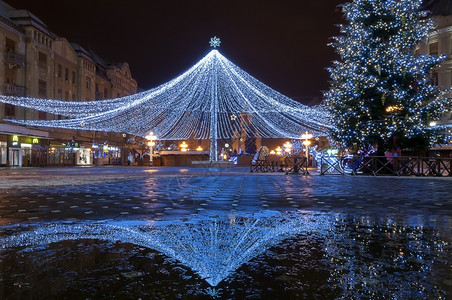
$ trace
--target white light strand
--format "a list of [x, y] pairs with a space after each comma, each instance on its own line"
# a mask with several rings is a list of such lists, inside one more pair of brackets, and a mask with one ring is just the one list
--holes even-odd
[[[7, 120], [12, 122], [27, 125], [49, 127], [116, 132], [123, 132], [145, 137], [152, 129], [160, 140], [171, 140], [225, 138], [238, 138], [243, 133], [251, 137], [274, 138], [298, 138], [302, 132], [309, 131], [318, 136], [326, 135], [330, 127], [329, 114], [322, 106], [311, 107], [305, 106], [277, 92], [255, 79], [228, 60], [216, 50], [212, 50], [204, 58], [183, 74], [167, 83], [142, 93], [114, 99], [95, 101], [65, 101], [19, 97], [0, 96], [0, 102], [21, 106], [72, 118], [61, 120]], [[216, 132], [210, 133], [212, 119], [216, 120]], [[211, 105], [216, 89], [215, 105]]]
[[432, 85], [432, 81], [429, 74], [446, 57], [434, 55], [415, 55], [414, 50], [429, 34], [433, 27], [433, 20], [427, 17], [427, 13], [420, 10], [422, 0], [355, 0], [341, 5], [347, 23], [340, 26], [342, 35], [334, 38], [333, 44], [341, 58], [329, 69], [332, 80], [331, 88], [326, 94], [326, 103], [331, 109], [333, 126], [332, 135], [335, 140], [344, 147], [365, 147], [376, 144], [388, 150], [400, 146], [402, 140], [408, 145], [418, 144], [420, 139], [427, 140], [430, 144], [442, 142], [444, 129], [433, 128], [429, 125], [432, 120], [439, 120], [450, 102], [445, 96], [446, 91]]

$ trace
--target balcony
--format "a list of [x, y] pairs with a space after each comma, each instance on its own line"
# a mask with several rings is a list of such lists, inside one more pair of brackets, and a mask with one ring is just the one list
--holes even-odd
[[4, 93], [5, 91], [5, 95], [12, 96], [25, 96], [25, 87], [10, 83], [6, 83]]
[[9, 68], [14, 69], [12, 68], [23, 67], [25, 64], [25, 60], [24, 55], [16, 53], [17, 52], [12, 51], [8, 51], [7, 53], [6, 51], [6, 64], [7, 64]]

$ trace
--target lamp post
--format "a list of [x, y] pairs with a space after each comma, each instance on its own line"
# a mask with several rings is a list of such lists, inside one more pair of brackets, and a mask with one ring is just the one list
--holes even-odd
[[292, 146], [293, 145], [289, 142], [287, 142], [283, 144], [284, 149], [288, 156], [291, 154]]
[[150, 147], [150, 161], [152, 164], [153, 166], [153, 148], [155, 145], [155, 141], [157, 138], [151, 130], [150, 134], [145, 137], [148, 141], [147, 145]]
[[301, 138], [305, 140], [301, 143], [305, 146], [306, 152], [306, 173], [309, 174], [308, 171], [309, 153], [308, 146], [312, 143], [308, 140], [310, 139], [314, 136], [307, 131], [306, 130], [305, 134], [302, 134]]
[[182, 144], [180, 144], [181, 151], [186, 152], [187, 152], [188, 144], [187, 145], [185, 141], [183, 141]]

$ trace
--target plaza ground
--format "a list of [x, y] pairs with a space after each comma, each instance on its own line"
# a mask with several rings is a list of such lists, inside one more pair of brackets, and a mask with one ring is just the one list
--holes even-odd
[[136, 167], [70, 167], [68, 168], [34, 168], [4, 169], [0, 170], [0, 224], [11, 224], [30, 221], [62, 219], [121, 219], [126, 218], [145, 219], [174, 217], [178, 218], [208, 210], [246, 211], [260, 209], [285, 210], [314, 210], [374, 214], [383, 213], [452, 216], [452, 177], [398, 177], [348, 176], [334, 175], [326, 176], [285, 174], [281, 173], [249, 173], [249, 168], [211, 169], [204, 168]]
[[[284, 299], [315, 298], [319, 299], [354, 298], [446, 299], [452, 295], [451, 267], [452, 177], [422, 177], [314, 175], [276, 173], [250, 173], [247, 167], [224, 168], [127, 167], [97, 167], [35, 168], [0, 169], [0, 247], [0, 298], [11, 299], [51, 298], [84, 299], [90, 298], [149, 299]], [[208, 270], [213, 270], [219, 276], [212, 287]]]

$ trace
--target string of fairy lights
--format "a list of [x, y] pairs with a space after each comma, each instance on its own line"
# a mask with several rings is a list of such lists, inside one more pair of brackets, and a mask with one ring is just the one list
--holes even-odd
[[334, 38], [332, 45], [340, 56], [341, 60], [334, 63], [330, 70], [332, 81], [331, 89], [326, 93], [326, 103], [331, 108], [333, 128], [332, 135], [340, 144], [365, 146], [372, 138], [385, 141], [397, 136], [413, 139], [419, 136], [427, 137], [431, 143], [441, 142], [436, 136], [440, 136], [431, 125], [433, 121], [440, 120], [447, 107], [446, 91], [432, 85], [430, 73], [446, 57], [435, 55], [418, 55], [413, 52], [423, 40], [427, 39], [433, 27], [433, 20], [427, 17], [427, 12], [421, 11], [422, 0], [356, 0], [342, 5], [342, 10], [347, 23], [340, 26], [342, 35]]
[[96, 101], [65, 101], [20, 97], [0, 96], [0, 102], [16, 105], [67, 117], [67, 119], [53, 120], [9, 120], [12, 122], [27, 125], [47, 127], [129, 133], [144, 137], [151, 131], [161, 140], [240, 138], [244, 134], [249, 137], [272, 138], [299, 138], [301, 133], [309, 131], [318, 136], [326, 135], [329, 128], [329, 114], [323, 106], [307, 107], [277, 92], [246, 73], [227, 59], [214, 48], [202, 59], [183, 74], [172, 80], [148, 91], [120, 98]]

